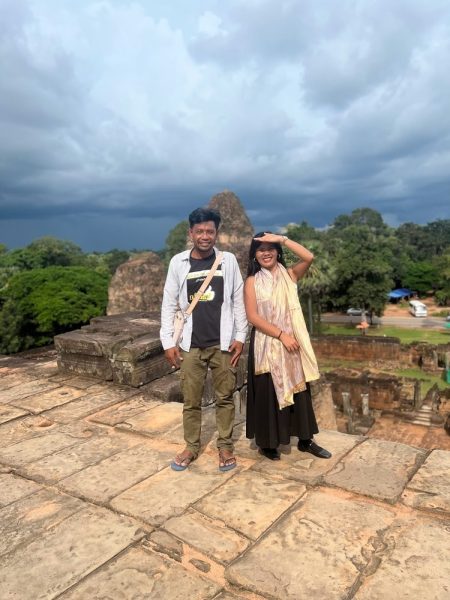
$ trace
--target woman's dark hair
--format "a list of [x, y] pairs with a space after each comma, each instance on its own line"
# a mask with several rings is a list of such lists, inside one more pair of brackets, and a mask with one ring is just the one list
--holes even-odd
[[[251, 242], [249, 251], [249, 255], [247, 273], [247, 277], [254, 275], [261, 270], [261, 267], [256, 259], [256, 251], [261, 244], [267, 242], [263, 242], [253, 239], [259, 237], [263, 237], [265, 233], [273, 233], [269, 231], [265, 232], [260, 232], [255, 235]], [[286, 267], [283, 254], [283, 250], [281, 244], [277, 243], [270, 242], [277, 251], [277, 261]]]
[[190, 213], [188, 218], [190, 227], [191, 228], [196, 224], [212, 221], [215, 223], [216, 230], [218, 230], [221, 221], [221, 217], [218, 211], [206, 208], [200, 208], [196, 209]]

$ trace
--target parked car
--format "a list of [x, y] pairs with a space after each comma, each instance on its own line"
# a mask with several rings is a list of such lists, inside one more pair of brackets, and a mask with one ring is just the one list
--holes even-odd
[[360, 316], [363, 314], [363, 310], [362, 309], [354, 308], [350, 307], [346, 312], [347, 315], [350, 316]]
[[427, 309], [426, 305], [419, 301], [415, 300], [411, 300], [409, 303], [409, 311], [413, 316], [418, 317], [427, 317]]

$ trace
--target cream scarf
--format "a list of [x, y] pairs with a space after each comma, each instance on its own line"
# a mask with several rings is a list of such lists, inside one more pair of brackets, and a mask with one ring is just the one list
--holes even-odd
[[279, 263], [273, 273], [263, 268], [255, 274], [255, 286], [258, 314], [270, 323], [275, 325], [287, 333], [295, 337], [301, 347], [298, 352], [289, 353], [284, 347], [281, 341], [257, 330], [255, 336], [254, 350], [255, 360], [255, 375], [270, 373], [272, 378], [280, 409], [293, 404], [293, 394], [306, 389], [306, 382], [318, 379], [320, 376], [317, 363], [306, 326], [298, 296], [297, 285], [293, 282], [285, 268]]

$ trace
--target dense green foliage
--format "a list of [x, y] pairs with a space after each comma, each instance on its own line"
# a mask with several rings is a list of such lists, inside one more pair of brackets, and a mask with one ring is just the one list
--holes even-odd
[[171, 229], [166, 239], [166, 242], [164, 254], [164, 260], [167, 266], [169, 263], [171, 258], [176, 254], [186, 249], [187, 234], [189, 227], [189, 221], [182, 221], [176, 225], [173, 229]]
[[0, 352], [7, 353], [15, 352], [35, 346], [39, 346], [51, 343], [54, 335], [69, 330], [75, 329], [88, 322], [90, 318], [104, 314], [107, 302], [108, 276], [82, 267], [68, 267], [55, 266], [19, 272], [13, 275], [1, 292], [0, 329]]

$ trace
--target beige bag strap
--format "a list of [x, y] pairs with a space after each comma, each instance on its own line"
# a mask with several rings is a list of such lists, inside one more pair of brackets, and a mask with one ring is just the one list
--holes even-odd
[[193, 311], [195, 307], [198, 302], [209, 284], [217, 269], [219, 264], [222, 260], [223, 256], [223, 252], [218, 252], [217, 256], [207, 276], [185, 312], [185, 315], [190, 315]]

